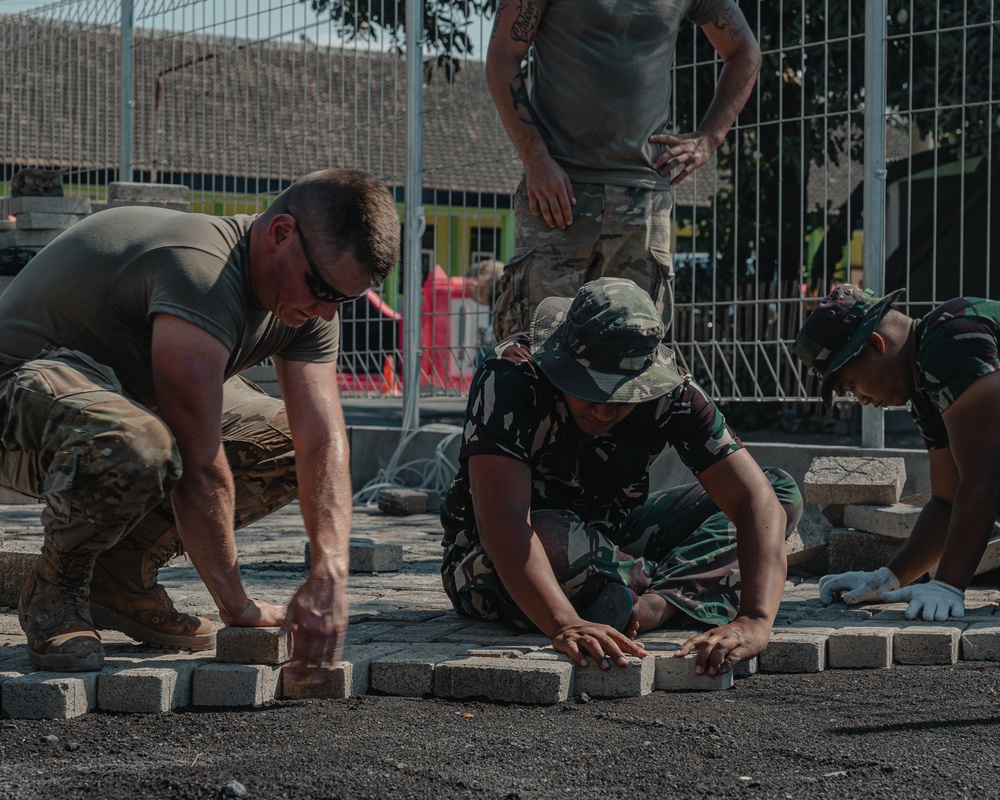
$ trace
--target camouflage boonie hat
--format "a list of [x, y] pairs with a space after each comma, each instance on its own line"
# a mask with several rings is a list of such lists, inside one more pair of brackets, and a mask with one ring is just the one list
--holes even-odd
[[604, 277], [584, 284], [573, 299], [552, 297], [546, 298], [538, 305], [531, 324], [530, 345], [534, 360], [555, 386], [571, 396], [593, 403], [636, 403], [662, 396], [681, 383], [682, 378], [675, 365], [673, 352], [662, 344], [664, 329], [661, 318], [648, 294], [629, 279]]
[[833, 391], [829, 380], [840, 368], [861, 353], [894, 300], [906, 290], [898, 289], [881, 298], [875, 297], [871, 290], [863, 290], [850, 284], [841, 284], [817, 306], [806, 320], [796, 337], [794, 352], [806, 365], [811, 373], [821, 377], [821, 396], [826, 407], [831, 406]]

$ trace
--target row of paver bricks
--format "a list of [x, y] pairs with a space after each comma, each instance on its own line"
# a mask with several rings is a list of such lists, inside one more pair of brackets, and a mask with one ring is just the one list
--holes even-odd
[[[596, 697], [642, 696], [655, 690], [717, 690], [731, 687], [733, 675], [696, 676], [693, 656], [674, 658], [675, 643], [662, 643], [649, 659], [630, 658], [628, 667], [603, 671], [595, 666], [579, 668], [564, 655], [541, 645], [537, 636], [507, 637], [518, 644], [483, 645], [478, 643], [447, 641], [420, 644], [407, 641], [373, 641], [345, 646], [343, 660], [318, 684], [303, 685], [281, 679], [290, 651], [290, 637], [274, 629], [226, 628], [220, 631], [214, 660], [200, 654], [130, 655], [128, 646], [108, 645], [105, 669], [90, 673], [32, 672], [23, 647], [6, 648], [18, 653], [0, 664], [0, 703], [5, 717], [34, 719], [71, 718], [97, 709], [118, 713], [156, 713], [189, 706], [234, 707], [259, 706], [278, 699], [342, 698], [370, 692], [402, 696], [458, 698], [484, 697], [493, 701], [552, 704], [583, 693]], [[361, 623], [370, 627], [385, 623]]]
[[[317, 685], [302, 685], [282, 680], [282, 670], [290, 655], [290, 638], [273, 629], [227, 628], [220, 630], [214, 659], [202, 654], [141, 655], [127, 645], [109, 644], [106, 667], [99, 673], [62, 674], [30, 671], [23, 646], [3, 648], [13, 654], [0, 663], [0, 705], [5, 716], [13, 718], [70, 718], [98, 709], [117, 713], [156, 713], [189, 706], [238, 707], [260, 706], [278, 699], [342, 698], [368, 693], [421, 697], [482, 698], [500, 702], [554, 704], [584, 693], [592, 697], [639, 697], [657, 690], [720, 690], [732, 687], [734, 674], [711, 676], [694, 674], [694, 657], [675, 658], [673, 652], [689, 633], [682, 631], [655, 631], [641, 637], [651, 655], [647, 659], [630, 658], [628, 666], [604, 671], [593, 665], [583, 669], [549, 647], [541, 634], [517, 634], [499, 625], [469, 622], [454, 614], [443, 614], [415, 624], [363, 621], [351, 625], [342, 661]], [[876, 669], [898, 664], [952, 664], [959, 660], [1000, 660], [1000, 621], [989, 620], [990, 606], [967, 622], [919, 623], [905, 621], [900, 611], [884, 611], [861, 624], [797, 622], [776, 629], [766, 650], [757, 658], [739, 665], [735, 677], [761, 673], [814, 673], [829, 669]]]

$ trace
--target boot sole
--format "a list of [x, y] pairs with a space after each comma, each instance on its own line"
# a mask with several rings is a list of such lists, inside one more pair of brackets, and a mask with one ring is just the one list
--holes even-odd
[[[90, 672], [102, 670], [104, 665], [104, 652], [93, 653], [83, 658], [67, 654], [39, 654], [33, 651], [29, 644], [28, 649], [29, 662], [37, 669], [43, 671], [68, 672]], [[18, 617], [22, 630], [26, 631], [23, 596], [19, 599], [18, 608]]]
[[109, 608], [91, 600], [91, 614], [96, 627], [100, 629], [119, 631], [144, 644], [162, 648], [191, 650], [196, 651], [215, 649], [216, 644], [216, 632], [199, 635], [174, 635], [164, 634], [148, 628]]

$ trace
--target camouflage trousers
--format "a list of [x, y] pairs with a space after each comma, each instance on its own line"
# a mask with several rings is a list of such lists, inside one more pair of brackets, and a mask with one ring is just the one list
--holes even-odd
[[[42, 520], [45, 533], [61, 551], [105, 552], [125, 536], [164, 533], [174, 525], [170, 492], [181, 476], [181, 458], [169, 429], [153, 411], [126, 397], [114, 371], [75, 351], [57, 347], [0, 379], [0, 486], [44, 501]], [[235, 527], [242, 527], [286, 505], [297, 496], [294, 452], [284, 405], [237, 376], [224, 384], [222, 428], [223, 446], [234, 477], [236, 489]]]
[[[586, 608], [608, 581], [623, 584], [637, 596], [654, 591], [690, 618], [705, 625], [725, 624], [735, 618], [740, 602], [740, 578], [735, 527], [698, 483], [654, 493], [620, 525], [588, 524], [567, 510], [532, 511], [531, 522], [545, 550], [559, 584], [575, 608]], [[533, 627], [507, 592], [474, 532], [461, 532], [454, 543], [446, 549], [442, 569], [443, 585], [457, 612], [479, 619], [502, 622], [520, 628]], [[778, 468], [763, 469], [786, 514], [785, 538], [793, 531], [801, 516], [804, 501], [793, 478]]]
[[669, 329], [673, 311], [672, 281], [673, 273], [670, 251], [670, 215], [673, 194], [667, 191], [598, 184], [573, 184], [577, 205], [573, 207], [573, 223], [564, 230], [550, 229], [543, 219], [530, 214], [525, 184], [523, 178], [515, 194], [515, 248], [500, 280], [494, 314], [494, 331], [497, 342], [528, 329], [538, 303], [550, 296], [573, 298], [584, 283], [604, 276], [629, 278], [648, 292], [663, 318], [665, 330]]

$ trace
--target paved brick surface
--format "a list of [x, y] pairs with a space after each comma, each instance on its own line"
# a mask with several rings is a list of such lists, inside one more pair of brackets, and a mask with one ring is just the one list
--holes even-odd
[[[350, 620], [343, 660], [322, 685], [302, 691], [282, 682], [277, 664], [240, 665], [213, 661], [219, 651], [188, 654], [143, 648], [119, 633], [102, 632], [108, 655], [107, 669], [80, 677], [34, 672], [27, 660], [26, 648], [14, 608], [0, 609], [0, 704], [9, 717], [40, 715], [65, 718], [97, 709], [117, 713], [151, 713], [192, 704], [254, 706], [282, 697], [342, 698], [368, 691], [413, 696], [485, 697], [504, 702], [555, 703], [585, 691], [592, 696], [643, 693], [650, 668], [653, 688], [691, 681], [690, 689], [723, 688], [703, 676], [689, 676], [693, 658], [675, 659], [668, 654], [695, 632], [689, 628], [648, 631], [640, 637], [652, 655], [621, 672], [601, 676], [577, 669], [542, 635], [464, 618], [453, 611], [440, 586], [440, 528], [435, 514], [396, 517], [359, 508], [354, 515], [354, 537], [398, 548], [403, 558], [398, 572], [352, 573], [349, 586]], [[793, 573], [786, 585], [770, 646], [759, 658], [739, 665], [722, 683], [761, 672], [810, 672], [880, 664], [888, 629], [907, 663], [951, 663], [950, 659], [1000, 659], [1000, 589], [974, 587], [967, 595], [965, 619], [943, 623], [907, 621], [904, 604], [823, 605], [818, 601], [817, 578]], [[286, 603], [307, 575], [303, 555], [306, 538], [295, 504], [237, 534], [243, 577], [250, 595], [275, 603]], [[182, 610], [210, 617], [220, 629], [220, 642], [227, 640], [215, 606], [191, 564], [181, 557], [161, 571], [161, 581]], [[35, 554], [41, 542], [38, 505], [0, 505], [4, 553]], [[668, 681], [664, 669], [684, 669]]]
[[648, 694], [653, 690], [656, 660], [652, 657], [642, 658], [627, 656], [628, 665], [624, 667], [613, 666], [608, 670], [602, 670], [593, 660], [586, 668], [574, 665], [574, 694], [585, 693], [592, 697], [636, 697]]

